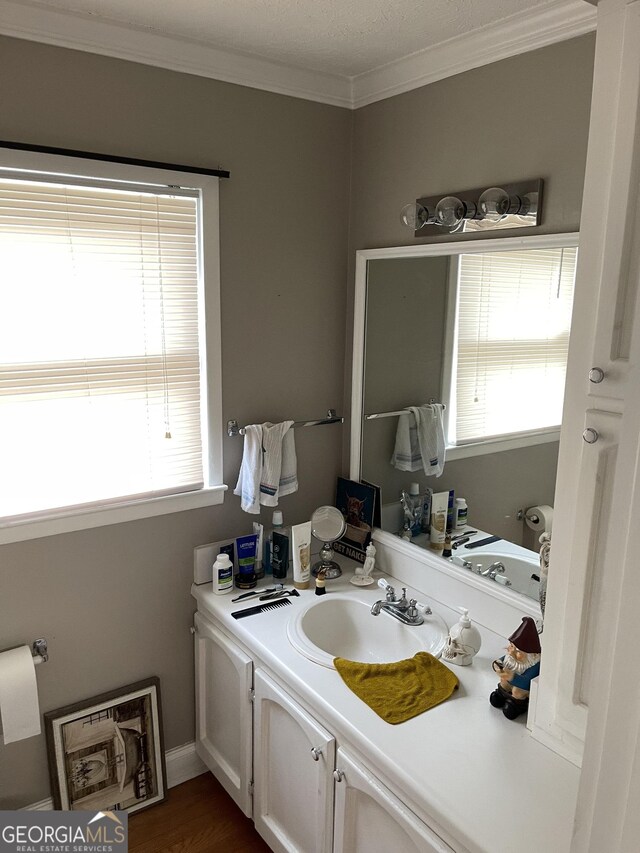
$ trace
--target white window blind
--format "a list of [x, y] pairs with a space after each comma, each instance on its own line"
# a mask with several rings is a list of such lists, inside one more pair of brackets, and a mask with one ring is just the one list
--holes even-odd
[[37, 517], [58, 508], [92, 505], [194, 490], [203, 486], [203, 459], [200, 393], [198, 217], [198, 194], [173, 196], [151, 189], [125, 190], [50, 182], [0, 179], [0, 518]]
[[465, 444], [504, 435], [543, 430], [560, 425], [561, 421], [577, 252], [576, 247], [493, 253], [464, 254], [460, 256], [458, 287], [457, 353], [455, 361], [455, 444]]

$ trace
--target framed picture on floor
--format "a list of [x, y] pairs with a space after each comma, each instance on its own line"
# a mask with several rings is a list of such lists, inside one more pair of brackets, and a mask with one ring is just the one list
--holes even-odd
[[132, 813], [166, 800], [166, 783], [159, 678], [153, 677], [138, 683], [44, 714], [54, 809], [75, 810], [125, 811]]

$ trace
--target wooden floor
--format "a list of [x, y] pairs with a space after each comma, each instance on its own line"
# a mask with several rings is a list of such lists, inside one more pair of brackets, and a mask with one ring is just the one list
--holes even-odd
[[270, 853], [270, 849], [257, 833], [251, 820], [245, 817], [214, 777], [209, 772], [169, 790], [167, 801], [138, 814], [129, 816], [129, 853]]

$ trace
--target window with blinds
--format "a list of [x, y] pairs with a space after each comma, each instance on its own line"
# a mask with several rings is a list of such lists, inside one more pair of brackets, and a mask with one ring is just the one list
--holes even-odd
[[59, 181], [4, 179], [0, 183], [0, 519], [38, 517], [53, 510], [179, 493], [203, 487], [203, 433], [202, 429], [199, 321], [200, 290], [197, 189], [170, 196], [170, 189], [140, 187], [121, 189], [116, 185], [66, 184]]
[[450, 443], [461, 445], [516, 434], [548, 430], [561, 424], [577, 251], [576, 247], [521, 251], [463, 254], [459, 260], [457, 304], [456, 353], [454, 358], [453, 397], [455, 412], [450, 422]]

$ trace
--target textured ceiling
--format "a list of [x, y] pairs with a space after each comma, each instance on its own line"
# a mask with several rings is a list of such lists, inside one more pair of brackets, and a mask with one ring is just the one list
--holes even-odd
[[433, 45], [540, 7], [559, 5], [557, 0], [40, 0], [26, 5], [53, 8], [162, 34], [189, 39], [227, 50], [250, 54], [300, 68], [347, 76], [356, 76]]

